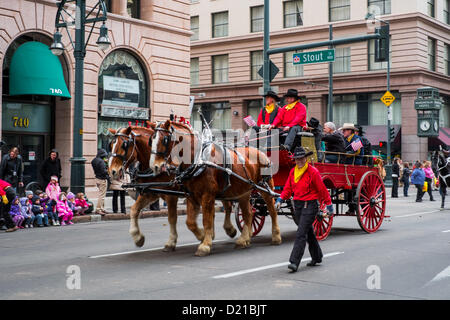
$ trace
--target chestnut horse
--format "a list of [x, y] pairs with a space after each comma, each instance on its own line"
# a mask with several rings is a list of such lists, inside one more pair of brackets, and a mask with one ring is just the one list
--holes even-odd
[[[187, 198], [187, 225], [195, 235], [200, 232], [193, 220], [201, 206], [203, 215], [204, 238], [195, 255], [203, 256], [209, 254], [212, 248], [215, 212], [214, 205], [216, 199], [237, 201], [242, 211], [245, 224], [240, 237], [236, 240], [236, 246], [244, 248], [249, 246], [252, 233], [252, 213], [250, 205], [250, 196], [254, 186], [232, 175], [227, 177], [224, 171], [213, 166], [222, 164], [225, 158], [229, 165], [227, 169], [248, 181], [249, 180], [255, 184], [264, 182], [263, 171], [271, 169], [271, 163], [265, 154], [254, 148], [248, 147], [236, 149], [228, 152], [219, 144], [212, 143], [203, 148], [202, 142], [188, 125], [167, 120], [156, 125], [151, 124], [155, 131], [152, 141], [152, 154], [150, 158], [150, 168], [157, 174], [174, 167], [180, 171], [192, 169], [191, 164], [206, 164], [202, 173], [185, 180], [183, 184], [190, 194]], [[277, 220], [277, 213], [274, 206], [274, 199], [270, 193], [259, 191], [267, 205], [272, 221], [272, 244], [281, 244], [281, 238], [280, 231]], [[266, 185], [273, 191], [273, 181], [270, 173], [266, 178]], [[185, 161], [188, 153], [187, 159], [194, 160], [189, 163]]]
[[[109, 159], [109, 174], [114, 179], [121, 180], [125, 171], [138, 160], [141, 166], [140, 169], [144, 171], [148, 169], [150, 154], [149, 140], [154, 133], [154, 129], [136, 126], [130, 126], [126, 128], [108, 129], [115, 137], [110, 144], [110, 148], [112, 156]], [[177, 219], [177, 209], [178, 197], [170, 195], [160, 195], [150, 192], [140, 194], [131, 208], [130, 217], [130, 227], [129, 231], [136, 245], [140, 247], [144, 245], [145, 237], [141, 232], [139, 227], [138, 220], [139, 214], [143, 208], [147, 206], [161, 197], [167, 202], [168, 208], [168, 219], [170, 227], [170, 234], [169, 239], [165, 245], [165, 251], [171, 251], [175, 250], [178, 236], [176, 227]], [[226, 215], [223, 227], [228, 235], [232, 238], [238, 233], [231, 223], [231, 214], [232, 208], [231, 203], [223, 201]], [[172, 180], [173, 176], [164, 175], [147, 178], [139, 178], [137, 182], [167, 182]], [[165, 187], [158, 187], [158, 189], [168, 189]]]

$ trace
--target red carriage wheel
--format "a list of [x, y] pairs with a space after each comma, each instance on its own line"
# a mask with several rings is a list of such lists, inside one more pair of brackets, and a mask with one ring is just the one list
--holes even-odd
[[379, 175], [373, 171], [369, 171], [363, 175], [358, 185], [356, 193], [357, 199], [357, 218], [360, 226], [366, 233], [372, 233], [378, 230], [382, 223], [385, 214], [386, 198], [385, 187], [383, 182]]
[[330, 233], [333, 221], [333, 216], [327, 217], [325, 218], [316, 216], [316, 218], [313, 224], [314, 231], [317, 239], [319, 241], [326, 239]]
[[[252, 237], [256, 236], [262, 230], [265, 220], [265, 215], [259, 215], [258, 212], [253, 205], [254, 201], [252, 198], [250, 202], [251, 203], [250, 208], [251, 208], [253, 217], [252, 218]], [[238, 228], [241, 233], [243, 228], [244, 224], [244, 220], [243, 217], [242, 212], [238, 204], [236, 204], [235, 207], [235, 220]]]

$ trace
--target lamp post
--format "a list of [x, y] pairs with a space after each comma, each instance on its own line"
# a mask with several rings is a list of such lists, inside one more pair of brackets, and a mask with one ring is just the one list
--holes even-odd
[[[385, 166], [386, 174], [385, 184], [388, 188], [392, 186], [392, 178], [391, 149], [391, 125], [392, 109], [389, 104], [387, 111], [387, 149], [387, 157]], [[367, 13], [365, 17], [366, 20], [373, 19], [371, 20], [376, 20], [385, 24], [386, 25], [387, 41], [387, 52], [386, 56], [387, 66], [387, 91], [390, 91], [390, 59], [389, 44], [390, 22], [376, 18], [373, 13]]]
[[[64, 47], [61, 41], [62, 36], [58, 29], [63, 27], [67, 32], [72, 46], [74, 50], [75, 64], [75, 90], [74, 113], [73, 144], [73, 154], [70, 160], [71, 164], [71, 168], [70, 189], [72, 193], [84, 192], [85, 180], [85, 163], [86, 159], [83, 156], [83, 97], [84, 75], [84, 60], [86, 53], [86, 47], [89, 41], [95, 26], [96, 22], [104, 22], [100, 28], [100, 35], [96, 43], [102, 50], [106, 50], [110, 44], [108, 36], [108, 30], [105, 24], [107, 17], [107, 12], [104, 0], [98, 0], [95, 6], [86, 13], [86, 0], [63, 0], [57, 3], [58, 9], [55, 21], [56, 31], [54, 35], [54, 41], [50, 48], [53, 54], [60, 55], [64, 51]], [[70, 3], [75, 3], [76, 7], [75, 16], [64, 7]], [[75, 40], [73, 42], [68, 28], [75, 25]], [[91, 27], [87, 39], [85, 39], [86, 31], [86, 25], [91, 24]]]

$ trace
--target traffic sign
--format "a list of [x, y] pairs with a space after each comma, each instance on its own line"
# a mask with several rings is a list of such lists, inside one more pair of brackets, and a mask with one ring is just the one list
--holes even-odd
[[[273, 82], [272, 81], [275, 77], [278, 72], [279, 72], [279, 68], [270, 60], [269, 61], [269, 66], [270, 64], [269, 71], [269, 82]], [[263, 72], [264, 65], [259, 69], [258, 74], [264, 79]]]
[[314, 51], [310, 52], [294, 53], [293, 56], [293, 64], [296, 65], [310, 64], [315, 63], [330, 62], [334, 62], [335, 60], [335, 49], [326, 49], [328, 50]]
[[395, 98], [389, 91], [386, 91], [384, 95], [382, 96], [380, 100], [388, 107], [394, 102]]

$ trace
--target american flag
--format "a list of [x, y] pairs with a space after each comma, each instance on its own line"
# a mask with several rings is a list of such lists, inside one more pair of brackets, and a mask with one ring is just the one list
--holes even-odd
[[248, 116], [243, 119], [248, 126], [252, 127], [257, 125], [257, 124], [254, 120], [250, 114], [249, 116]]
[[363, 147], [362, 143], [360, 139], [357, 140], [351, 143], [351, 148], [352, 146], [353, 151], [356, 151], [362, 148]]

